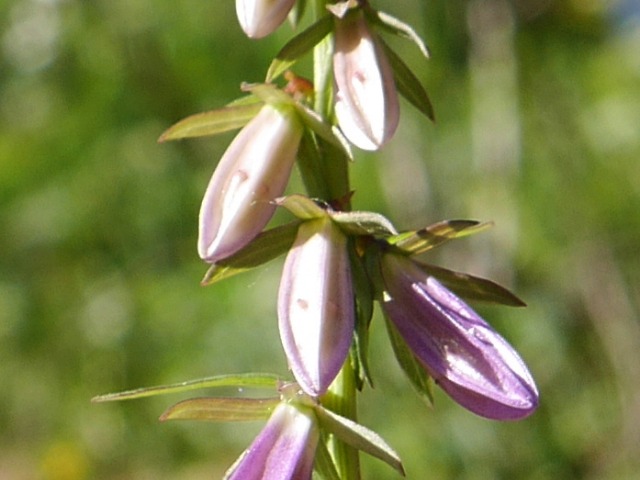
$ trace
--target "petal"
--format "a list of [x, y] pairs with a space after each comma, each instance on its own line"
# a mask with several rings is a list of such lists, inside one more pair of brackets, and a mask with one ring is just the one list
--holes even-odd
[[214, 263], [233, 254], [249, 243], [268, 223], [276, 207], [271, 201], [284, 192], [296, 155], [303, 127], [293, 112], [281, 111], [266, 104], [255, 117], [236, 136], [220, 161], [208, 185], [200, 210], [198, 249], [199, 255], [207, 262]]
[[311, 479], [313, 467], [315, 452], [319, 437], [316, 421], [313, 415], [287, 403], [281, 403], [276, 407], [267, 424], [251, 445], [228, 471], [224, 479], [231, 480], [266, 480]]
[[310, 395], [317, 396], [325, 393], [345, 361], [353, 338], [354, 318], [353, 295], [348, 254], [346, 247], [347, 239], [337, 226], [327, 217], [306, 222], [301, 225], [295, 242], [286, 259], [279, 290], [278, 309], [280, 335], [290, 367], [302, 389]]
[[538, 394], [535, 383], [523, 361], [511, 346], [466, 304], [443, 286], [433, 277], [426, 274], [408, 258], [398, 255], [386, 254], [382, 261], [382, 271], [389, 298], [383, 302], [383, 308], [409, 346], [428, 372], [451, 397], [467, 409], [487, 418], [506, 420], [523, 418], [531, 414], [538, 406]]
[[352, 143], [365, 150], [376, 150], [392, 137], [397, 127], [399, 119], [399, 103], [391, 67], [382, 49], [369, 29], [362, 13], [358, 12], [336, 21], [335, 38], [335, 49], [333, 57], [334, 75], [336, 86], [336, 97], [335, 112], [341, 130]]
[[275, 30], [283, 23], [296, 0], [236, 0], [236, 11], [239, 22], [244, 32], [251, 38], [261, 38], [271, 33]]

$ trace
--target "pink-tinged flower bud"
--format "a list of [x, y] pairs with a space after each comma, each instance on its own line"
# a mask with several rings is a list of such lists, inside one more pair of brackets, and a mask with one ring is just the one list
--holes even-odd
[[275, 30], [283, 23], [296, 0], [236, 0], [236, 11], [239, 22], [244, 32], [251, 38], [261, 38], [271, 33]]
[[310, 480], [312, 475], [315, 453], [319, 438], [319, 432], [316, 419], [312, 412], [301, 409], [292, 404], [282, 402], [275, 408], [265, 427], [250, 446], [229, 470], [225, 476], [225, 480]]
[[266, 104], [256, 116], [236, 136], [220, 161], [209, 183], [200, 209], [198, 251], [201, 258], [211, 263], [230, 256], [248, 244], [265, 226], [271, 218], [276, 207], [271, 201], [283, 194], [289, 178], [304, 127], [293, 111], [278, 109]]
[[364, 150], [376, 150], [392, 137], [397, 127], [399, 119], [399, 102], [391, 67], [380, 45], [368, 27], [362, 12], [356, 12], [336, 21], [335, 34], [335, 49], [333, 57], [334, 76], [336, 87], [336, 95], [335, 112], [340, 128], [349, 141]]
[[353, 338], [354, 320], [354, 304], [346, 237], [328, 217], [304, 222], [300, 227], [296, 240], [286, 259], [279, 290], [278, 309], [280, 335], [289, 364], [298, 383], [305, 392], [313, 396], [323, 395], [336, 376], [346, 359]]
[[510, 345], [467, 305], [438, 282], [435, 278], [424, 273], [419, 266], [406, 257], [393, 254], [384, 254], [381, 263], [381, 269], [386, 291], [382, 306], [387, 316], [426, 370], [445, 391], [457, 402], [474, 413], [491, 419], [512, 420], [523, 418], [531, 414], [538, 406], [538, 392], [534, 381], [523, 361]]

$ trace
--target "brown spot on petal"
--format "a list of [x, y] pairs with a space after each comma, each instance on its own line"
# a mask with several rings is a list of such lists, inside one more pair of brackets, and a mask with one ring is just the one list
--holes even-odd
[[362, 84], [364, 84], [367, 78], [364, 72], [357, 70], [359, 71], [355, 71], [353, 75], [354, 79], [355, 80], [359, 81]]

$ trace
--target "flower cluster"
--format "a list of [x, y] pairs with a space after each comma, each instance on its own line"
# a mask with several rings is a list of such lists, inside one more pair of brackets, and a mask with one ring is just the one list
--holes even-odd
[[[374, 31], [376, 26], [413, 40], [426, 55], [427, 49], [407, 25], [370, 7], [366, 1], [349, 0], [330, 4], [313, 25], [292, 39], [273, 60], [265, 84], [244, 85], [249, 95], [221, 109], [190, 117], [166, 131], [161, 140], [207, 135], [242, 127], [219, 162], [207, 187], [200, 211], [198, 253], [211, 267], [202, 283], [207, 284], [259, 265], [286, 253], [277, 301], [278, 324], [282, 345], [295, 382], [283, 389], [278, 401], [257, 409], [269, 416], [265, 429], [227, 473], [227, 479], [310, 479], [314, 468], [329, 471], [327, 478], [357, 478], [357, 468], [340, 461], [342, 443], [370, 453], [403, 471], [397, 456], [379, 437], [346, 417], [356, 418], [353, 410], [336, 408], [331, 399], [336, 397], [353, 406], [353, 396], [369, 379], [367, 338], [375, 300], [381, 305], [397, 360], [419, 392], [430, 397], [431, 380], [459, 404], [482, 417], [500, 420], [519, 420], [531, 414], [538, 405], [538, 392], [532, 376], [516, 351], [463, 301], [460, 296], [510, 305], [523, 305], [518, 298], [493, 282], [418, 262], [414, 257], [457, 237], [480, 230], [483, 225], [470, 221], [446, 221], [421, 230], [398, 233], [390, 221], [376, 213], [351, 211], [347, 168], [352, 145], [365, 150], [377, 150], [392, 138], [399, 122], [399, 93], [429, 118], [434, 116], [426, 93], [411, 71]], [[239, 24], [250, 38], [261, 38], [274, 31], [295, 8], [295, 0], [236, 0]], [[255, 411], [252, 401], [195, 399], [171, 410], [164, 418], [236, 419], [229, 411]], [[316, 61], [315, 85], [288, 72], [284, 77], [290, 82], [281, 90], [272, 82], [314, 46], [329, 54]], [[298, 165], [309, 195], [284, 195], [294, 164]], [[295, 218], [291, 223], [268, 228], [276, 208], [286, 208]], [[316, 449], [332, 449], [322, 462], [315, 462]], [[336, 436], [340, 442], [328, 441], [325, 432]]]

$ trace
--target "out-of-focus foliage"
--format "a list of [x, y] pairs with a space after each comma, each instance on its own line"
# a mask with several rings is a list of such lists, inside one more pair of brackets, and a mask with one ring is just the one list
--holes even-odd
[[[218, 479], [262, 425], [158, 424], [155, 418], [178, 398], [157, 398], [94, 406], [88, 400], [96, 394], [225, 373], [264, 371], [287, 374], [276, 327], [275, 298], [282, 261], [205, 288], [198, 285], [205, 270], [195, 251], [198, 205], [209, 177], [232, 135], [158, 145], [155, 140], [164, 129], [187, 115], [222, 106], [240, 95], [241, 81], [262, 81], [273, 55], [293, 34], [288, 24], [259, 43], [246, 39], [236, 24], [233, 2], [124, 0], [6, 0], [0, 4], [0, 444], [0, 477], [11, 479]], [[632, 1], [576, 0], [440, 0], [393, 2], [379, 0], [371, 4], [411, 22], [429, 43], [433, 57], [427, 62], [411, 43], [384, 37], [425, 84], [437, 113], [435, 126], [404, 102], [398, 135], [378, 156], [357, 152], [352, 169], [357, 209], [378, 210], [403, 229], [415, 229], [449, 217], [495, 221], [495, 229], [424, 255], [426, 261], [495, 280], [511, 288], [530, 305], [524, 310], [480, 306], [480, 311], [517, 347], [536, 377], [541, 393], [541, 410], [521, 423], [497, 423], [477, 418], [436, 391], [434, 410], [421, 403], [394, 363], [380, 318], [373, 318], [371, 367], [376, 387], [361, 395], [361, 421], [382, 435], [402, 456], [409, 478], [462, 479], [632, 479], [640, 467], [640, 324], [640, 261], [640, 16]], [[362, 459], [366, 478], [397, 479], [397, 474], [375, 460]], [[300, 180], [294, 179], [289, 191], [301, 191]], [[302, 61], [295, 72], [308, 76]]]

